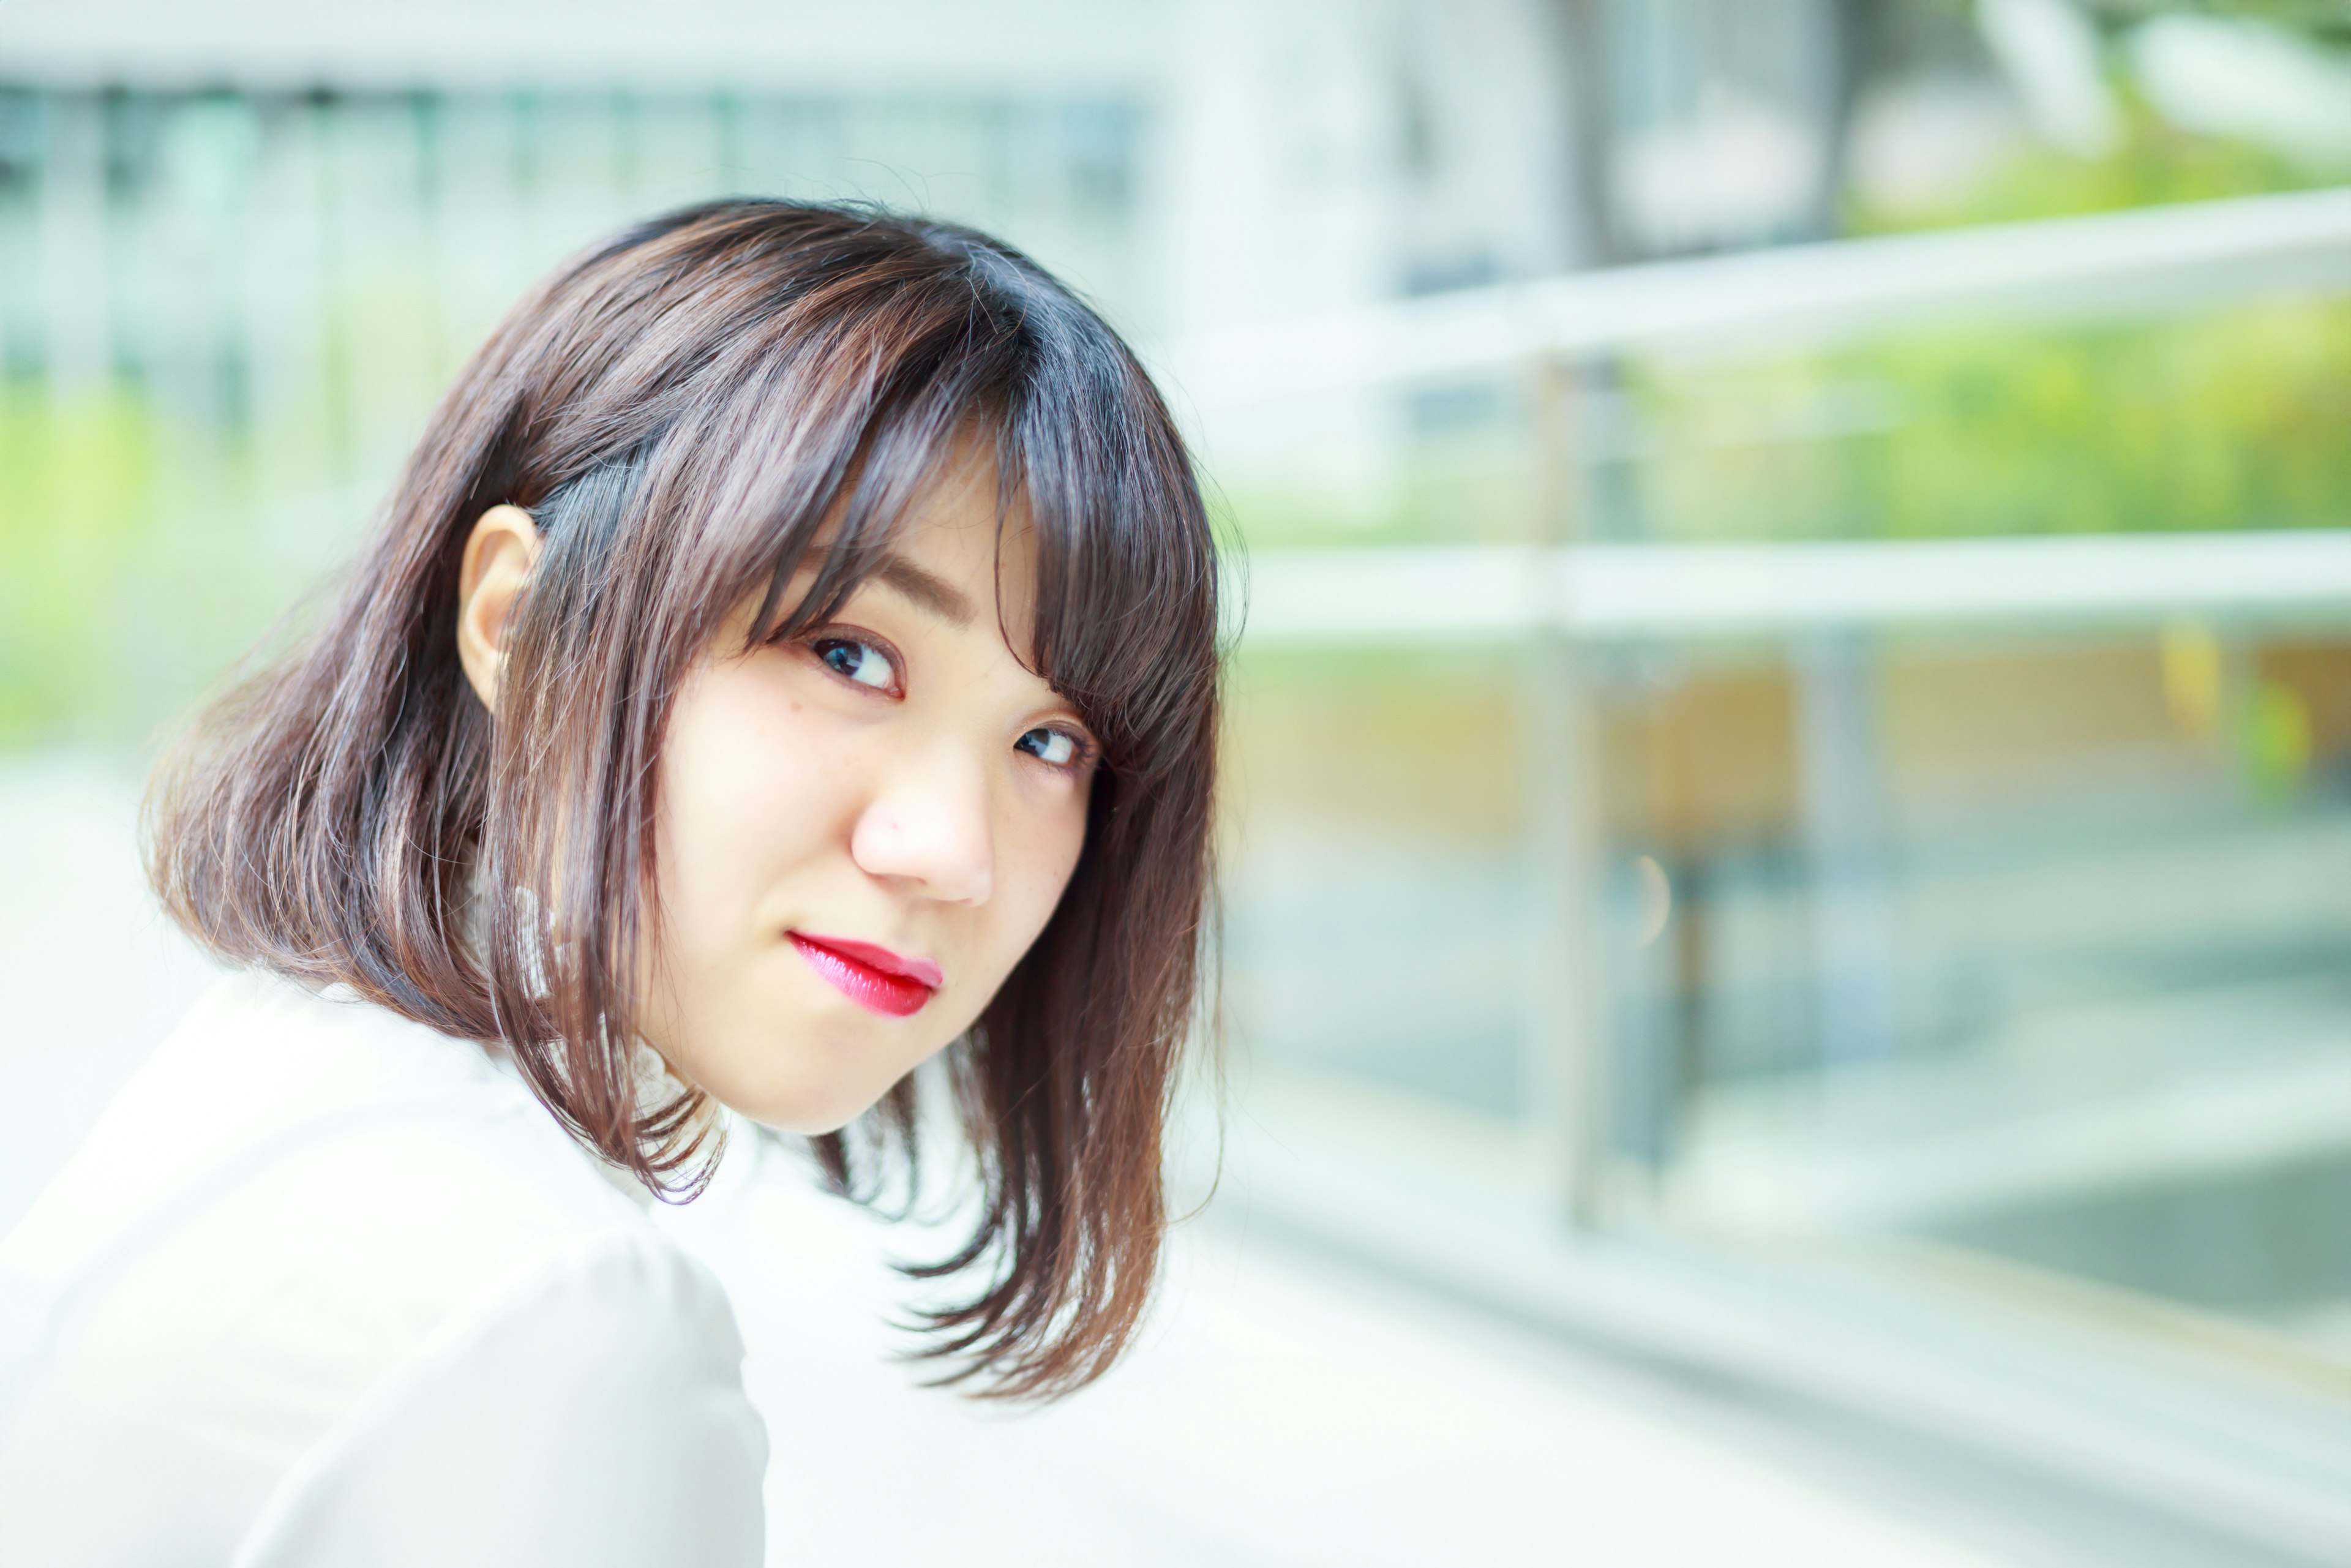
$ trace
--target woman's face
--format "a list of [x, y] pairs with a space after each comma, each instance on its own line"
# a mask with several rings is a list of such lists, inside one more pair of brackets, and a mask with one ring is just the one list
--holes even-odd
[[998, 530], [995, 469], [977, 458], [956, 465], [916, 512], [888, 560], [820, 628], [738, 654], [748, 610], [687, 674], [674, 708], [661, 762], [657, 858], [659, 906], [643, 1030], [676, 1072], [732, 1108], [770, 1125], [808, 1134], [838, 1129], [971, 1024], [1050, 919], [1082, 850], [1096, 745], [1071, 706], [1019, 661], [1033, 628], [1034, 540], [1017, 526]]
[[[889, 558], [822, 627], [739, 653], [755, 608], [747, 604], [684, 678], [671, 716], [658, 780], [657, 896], [639, 1025], [674, 1072], [735, 1110], [780, 1129], [814, 1134], [841, 1127], [972, 1023], [1050, 918], [1082, 850], [1096, 745], [1071, 706], [1019, 661], [1033, 629], [1034, 538], [1015, 524], [997, 528], [995, 469], [984, 457], [966, 456], [917, 507]], [[475, 689], [495, 703], [504, 623], [525, 587], [538, 541], [527, 514], [501, 506], [477, 523], [462, 563], [459, 653]]]

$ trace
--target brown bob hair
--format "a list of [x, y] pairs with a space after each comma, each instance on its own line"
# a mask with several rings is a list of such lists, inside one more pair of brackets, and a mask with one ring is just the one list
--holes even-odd
[[[1050, 922], [949, 1060], [982, 1186], [977, 1229], [951, 1256], [909, 1273], [975, 1280], [970, 1291], [920, 1315], [927, 1354], [994, 1396], [1054, 1396], [1098, 1376], [1128, 1340], [1155, 1281], [1165, 1219], [1160, 1138], [1178, 1058], [1195, 1021], [1210, 896], [1210, 806], [1218, 706], [1217, 566], [1198, 487], [1175, 424], [1135, 359], [1097, 314], [1019, 251], [967, 228], [874, 211], [767, 200], [726, 200], [652, 219], [565, 265], [505, 319], [444, 396], [322, 626], [205, 713], [160, 771], [149, 802], [150, 874], [169, 913], [218, 955], [318, 985], [335, 983], [439, 1031], [509, 1049], [540, 1097], [585, 1145], [671, 1197], [697, 1192], [715, 1154], [698, 1090], [647, 1103], [639, 1083], [634, 978], [653, 906], [656, 763], [674, 692], [737, 607], [759, 596], [752, 640], [818, 625], [863, 578], [959, 441], [991, 442], [1004, 516], [1017, 507], [1035, 529], [1040, 566], [1032, 666], [1076, 706], [1102, 746], [1081, 860]], [[499, 502], [532, 512], [545, 541], [510, 636], [496, 718], [475, 699], [455, 656], [459, 555], [475, 519]], [[915, 1155], [912, 1080], [855, 1127], [815, 1141], [835, 1188], [869, 1202]], [[796, 604], [785, 589], [805, 561], [815, 581]]]

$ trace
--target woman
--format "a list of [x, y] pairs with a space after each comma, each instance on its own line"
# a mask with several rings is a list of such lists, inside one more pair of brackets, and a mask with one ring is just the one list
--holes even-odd
[[727, 201], [653, 220], [566, 267], [503, 322], [442, 403], [333, 612], [315, 638], [209, 713], [160, 778], [151, 804], [153, 881], [173, 917], [242, 972], [217, 987], [131, 1083], [3, 1249], [17, 1354], [0, 1369], [0, 1561], [17, 1563], [738, 1563], [758, 1560], [764, 1431], [741, 1393], [738, 1339], [722, 1291], [627, 1199], [696, 1193], [720, 1143], [719, 1108], [809, 1138], [841, 1190], [867, 1197], [909, 1168], [916, 1138], [912, 1069], [944, 1048], [981, 1186], [976, 1233], [936, 1270], [963, 1293], [923, 1314], [946, 1375], [1004, 1396], [1052, 1396], [1102, 1373], [1145, 1304], [1163, 1226], [1158, 1135], [1198, 976], [1217, 695], [1214, 551], [1181, 440], [1136, 362], [1100, 319], [1016, 251], [954, 226], [788, 202]]

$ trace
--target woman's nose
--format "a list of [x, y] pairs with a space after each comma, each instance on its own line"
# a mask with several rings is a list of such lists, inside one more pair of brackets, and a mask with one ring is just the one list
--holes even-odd
[[983, 904], [992, 893], [993, 849], [987, 786], [979, 769], [936, 758], [893, 776], [857, 818], [851, 843], [852, 859], [870, 875], [914, 884], [925, 896], [946, 903]]

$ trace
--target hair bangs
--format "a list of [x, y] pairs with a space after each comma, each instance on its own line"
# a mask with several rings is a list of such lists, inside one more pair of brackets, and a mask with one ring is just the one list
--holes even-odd
[[[973, 449], [993, 455], [1018, 361], [1012, 338], [963, 283], [946, 274], [906, 282], [906, 294], [803, 302], [803, 311], [833, 313], [820, 331], [788, 309], [766, 326], [778, 343], [745, 349], [747, 371], [737, 378], [714, 366], [716, 394], [661, 436], [662, 457], [641, 504], [672, 517], [662, 591], [708, 637], [756, 593], [758, 599], [743, 630], [748, 644], [815, 626], [831, 616], [881, 565], [931, 493]], [[805, 570], [810, 579], [795, 596], [792, 580]], [[1000, 491], [998, 523], [1009, 515]]]
[[1052, 390], [1084, 396], [1026, 397], [1007, 429], [1039, 545], [1035, 664], [1094, 725], [1114, 770], [1134, 779], [1155, 779], [1198, 742], [1203, 715], [1215, 705], [1213, 684], [1202, 682], [1198, 651], [1215, 644], [1217, 575], [1200, 502], [1159, 400], [1137, 366], [1122, 352], [1108, 361], [1073, 351]]

